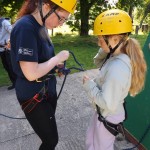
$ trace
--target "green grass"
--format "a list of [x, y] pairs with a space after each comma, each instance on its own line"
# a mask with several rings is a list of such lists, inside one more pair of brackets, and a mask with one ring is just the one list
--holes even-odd
[[[56, 53], [62, 50], [69, 50], [73, 52], [79, 62], [85, 66], [82, 66], [86, 69], [90, 69], [95, 67], [92, 60], [98, 49], [97, 42], [97, 38], [95, 37], [79, 37], [77, 36], [73, 37], [69, 36], [65, 36], [63, 37], [56, 37], [52, 38], [55, 48]], [[67, 61], [67, 67], [74, 66], [78, 66], [74, 61], [72, 55]]]
[[142, 49], [144, 45], [147, 37], [149, 35], [145, 34], [147, 35], [132, 35], [130, 36], [136, 39], [140, 42]]
[[[55, 48], [55, 52], [57, 53], [62, 50], [68, 50], [72, 51], [75, 55], [78, 61], [82, 64], [83, 64], [83, 67], [88, 70], [88, 69], [92, 69], [96, 67], [95, 66], [93, 63], [93, 58], [97, 52], [99, 48], [97, 45], [97, 38], [94, 36], [83, 37], [67, 35], [63, 36], [59, 35], [59, 36], [52, 37], [52, 40]], [[10, 82], [8, 76], [1, 63], [1, 60], [0, 62], [0, 86], [2, 86], [10, 84]], [[139, 35], [137, 36], [133, 35], [131, 36], [137, 39], [138, 39], [142, 47], [143, 47], [144, 44], [146, 39], [147, 35]], [[70, 56], [66, 63], [68, 68], [72, 66], [78, 67], [78, 66], [74, 61], [72, 56]], [[72, 73], [74, 72], [73, 70]]]
[[10, 83], [10, 79], [9, 81], [8, 74], [7, 73], [3, 67], [2, 63], [1, 62], [1, 58], [0, 61], [0, 86], [1, 86], [9, 85]]

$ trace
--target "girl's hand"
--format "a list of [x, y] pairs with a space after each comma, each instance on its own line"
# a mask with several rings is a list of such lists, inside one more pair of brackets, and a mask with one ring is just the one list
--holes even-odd
[[83, 84], [91, 79], [86, 75], [84, 75], [83, 78]]

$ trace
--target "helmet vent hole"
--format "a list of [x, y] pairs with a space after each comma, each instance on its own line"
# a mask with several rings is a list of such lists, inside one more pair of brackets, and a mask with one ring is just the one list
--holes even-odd
[[100, 31], [103, 32], [103, 30]]
[[59, 2], [62, 3], [62, 1]]
[[119, 22], [122, 22], [120, 19]]
[[103, 22], [99, 23], [102, 24], [102, 23]]

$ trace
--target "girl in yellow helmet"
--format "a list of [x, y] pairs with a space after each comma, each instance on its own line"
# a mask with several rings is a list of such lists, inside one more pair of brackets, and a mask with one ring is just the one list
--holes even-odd
[[48, 35], [47, 29], [52, 29], [56, 27], [61, 26], [68, 18], [70, 14], [74, 12], [76, 5], [76, 0], [26, 0], [22, 6], [19, 12], [17, 21], [14, 26], [12, 31], [10, 40], [11, 44], [11, 56], [13, 68], [17, 76], [16, 86], [15, 87], [16, 93], [18, 100], [21, 105], [27, 119], [32, 127], [36, 133], [41, 139], [42, 143], [39, 150], [54, 150], [58, 142], [58, 135], [56, 123], [55, 118], [55, 113], [57, 102], [56, 83], [56, 79], [54, 75], [54, 69], [58, 64], [63, 62], [68, 59], [70, 53], [66, 50], [64, 50], [55, 55], [53, 45]]
[[[129, 37], [129, 33], [132, 32], [132, 21], [129, 15], [125, 12], [117, 9], [112, 9], [114, 10], [109, 10], [102, 13], [97, 17], [94, 23], [94, 34], [98, 36], [98, 45], [102, 47], [99, 52], [94, 58], [96, 63], [100, 69], [98, 74], [95, 79], [91, 79], [87, 76], [83, 76], [83, 83], [86, 90], [91, 99], [91, 103], [93, 103], [96, 109], [95, 113], [93, 117], [90, 125], [87, 132], [86, 145], [86, 150], [114, 150], [114, 145], [115, 137], [118, 133], [123, 131], [121, 124], [125, 118], [124, 101], [129, 92], [131, 96], [136, 96], [143, 88], [145, 79], [146, 69], [146, 64], [144, 58], [143, 53], [137, 40]], [[103, 62], [101, 62], [102, 58], [103, 58], [101, 54], [104, 56], [106, 56]], [[107, 53], [107, 56], [103, 55]], [[117, 130], [120, 128], [122, 130]]]

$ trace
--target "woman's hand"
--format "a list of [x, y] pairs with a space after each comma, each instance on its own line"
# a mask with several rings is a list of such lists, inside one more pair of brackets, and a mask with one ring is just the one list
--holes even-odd
[[59, 61], [59, 63], [63, 62], [69, 58], [69, 52], [70, 51], [64, 50], [60, 52], [54, 57], [58, 57], [57, 58]]
[[10, 50], [11, 46], [10, 44], [10, 40], [8, 40], [7, 44], [5, 46], [6, 50]]
[[57, 65], [57, 69], [55, 70], [56, 72], [59, 77], [63, 76], [63, 73], [58, 70], [64, 68], [64, 63], [60, 63]]
[[90, 80], [89, 76], [85, 75], [83, 77], [83, 84], [88, 81]]
[[33, 81], [43, 76], [49, 72], [51, 70], [57, 65], [61, 63], [62, 62], [63, 62], [68, 59], [69, 55], [69, 52], [65, 50], [64, 50], [60, 52], [54, 57], [53, 57], [47, 61], [42, 63], [34, 62], [20, 61], [20, 66], [22, 70], [22, 71], [25, 76], [29, 81]]

